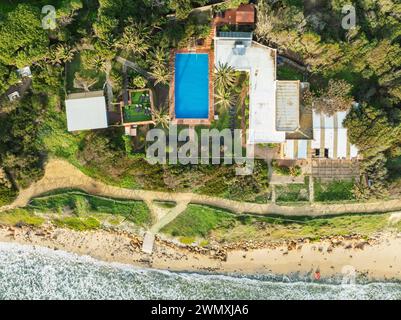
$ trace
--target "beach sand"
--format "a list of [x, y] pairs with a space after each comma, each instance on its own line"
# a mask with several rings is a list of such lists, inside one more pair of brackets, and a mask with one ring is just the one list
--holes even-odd
[[307, 274], [314, 278], [316, 270], [320, 271], [321, 280], [336, 275], [340, 275], [355, 270], [356, 274], [365, 276], [372, 280], [380, 280], [401, 279], [401, 234], [381, 234], [370, 240], [337, 238], [312, 243], [307, 240], [280, 244], [274, 243], [261, 248], [244, 250], [240, 249], [214, 248], [210, 250], [178, 245], [172, 242], [156, 238], [154, 249], [152, 255], [141, 252], [142, 238], [136, 235], [124, 232], [100, 230], [92, 231], [75, 231], [47, 225], [39, 228], [0, 226], [0, 242], [13, 242], [62, 250], [92, 257], [104, 261], [131, 264], [136, 266], [179, 271], [207, 271], [221, 273], [264, 274], [268, 273], [281, 274], [290, 274], [294, 273]]

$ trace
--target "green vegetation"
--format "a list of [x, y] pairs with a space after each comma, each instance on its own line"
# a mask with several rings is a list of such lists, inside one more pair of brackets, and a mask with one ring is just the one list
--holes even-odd
[[[150, 76], [145, 79], [136, 78], [135, 85], [142, 86], [145, 80], [150, 87], [156, 86], [160, 91], [167, 90], [166, 85], [169, 80], [168, 64], [170, 49], [178, 47], [186, 47], [195, 40], [204, 38], [210, 31], [209, 17], [190, 13], [192, 8], [204, 4], [204, 0], [169, 1], [167, 5], [157, 6], [147, 0], [140, 3], [126, 0], [118, 1], [101, 0], [97, 1], [65, 0], [56, 0], [52, 2], [57, 11], [56, 30], [43, 30], [41, 8], [49, 2], [28, 0], [0, 3], [0, 38], [8, 40], [0, 42], [0, 166], [12, 176], [16, 186], [24, 188], [42, 177], [45, 160], [53, 156], [66, 158], [86, 173], [107, 183], [132, 188], [142, 187], [143, 171], [158, 173], [159, 167], [140, 171], [145, 164], [139, 164], [138, 177], [130, 173], [142, 159], [133, 159], [125, 152], [126, 143], [122, 140], [123, 128], [70, 134], [67, 130], [63, 102], [66, 93], [102, 89], [107, 79], [112, 84], [116, 99], [120, 94], [116, 88], [121, 87], [121, 64], [116, 62], [116, 56], [122, 56], [136, 62], [141, 70]], [[33, 78], [22, 99], [10, 104], [4, 94], [9, 87], [18, 83], [20, 79], [16, 72], [17, 68], [30, 66]], [[159, 187], [158, 177], [152, 177], [147, 185], [155, 190]], [[156, 110], [158, 123], [165, 124], [166, 115]], [[176, 11], [177, 19], [165, 19], [166, 15]], [[2, 190], [3, 198], [8, 202], [10, 193]]]
[[187, 243], [194, 242], [194, 238], [209, 239], [213, 239], [222, 243], [251, 240], [285, 240], [305, 238], [309, 238], [315, 240], [325, 237], [344, 235], [355, 234], [365, 237], [371, 236], [378, 232], [389, 229], [401, 230], [401, 223], [391, 226], [388, 222], [389, 214], [361, 214], [319, 217], [314, 218], [310, 217], [282, 217], [276, 216], [272, 217], [249, 215], [236, 215], [227, 211], [210, 207], [198, 205], [189, 205], [186, 211], [185, 211], [173, 221], [162, 229], [163, 233], [182, 239]]
[[72, 93], [76, 92], [89, 91], [103, 90], [104, 83], [106, 78], [105, 73], [105, 66], [100, 66], [96, 63], [98, 63], [93, 56], [93, 51], [89, 50], [85, 50], [75, 54], [75, 55], [71, 62], [68, 63], [66, 69], [66, 85], [67, 93]]
[[[142, 155], [147, 145], [143, 134], [130, 146], [128, 141], [122, 139], [123, 128], [77, 133], [67, 133], [64, 104], [65, 93], [101, 89], [107, 82], [113, 86], [114, 101], [119, 98], [122, 84], [122, 67], [116, 58], [120, 56], [136, 63], [137, 71], [129, 83], [138, 88], [145, 86], [166, 94], [170, 78], [168, 64], [172, 48], [185, 48], [205, 39], [210, 32], [210, 12], [193, 12], [193, 8], [209, 3], [205, 0], [170, 0], [162, 6], [155, 6], [153, 1], [107, 0], [90, 1], [74, 0], [52, 0], [57, 10], [56, 30], [43, 30], [41, 8], [48, 3], [44, 0], [0, 2], [0, 39], [7, 39], [0, 42], [0, 166], [12, 179], [12, 185], [0, 188], [0, 200], [2, 204], [12, 201], [15, 188], [24, 188], [42, 177], [44, 164], [49, 157], [63, 157], [87, 174], [106, 183], [123, 187], [173, 191], [190, 191], [244, 201], [264, 202], [267, 198], [267, 174], [260, 163], [253, 177], [239, 177], [234, 174], [235, 166], [168, 166], [147, 164]], [[357, 101], [345, 121], [351, 142], [359, 148], [365, 159], [361, 167], [367, 182], [357, 182], [352, 192], [357, 199], [382, 198], [388, 196], [388, 167], [401, 156], [401, 114], [399, 110], [401, 99], [399, 66], [401, 62], [399, 3], [393, 0], [356, 0], [357, 26], [348, 30], [341, 27], [343, 0], [330, 0], [303, 7], [303, 1], [295, 0], [272, 1], [257, 1], [257, 22], [255, 35], [260, 42], [278, 48], [283, 55], [296, 61], [307, 69], [304, 77], [312, 84], [310, 99], [318, 109], [326, 113], [351, 108], [351, 101]], [[219, 128], [239, 127], [247, 129], [249, 114], [248, 79], [237, 80], [243, 76], [225, 66], [219, 66], [216, 79], [216, 101], [220, 120], [213, 124]], [[22, 80], [16, 70], [30, 65], [33, 77], [22, 98], [11, 104], [3, 93]], [[165, 95], [161, 95], [153, 115], [158, 126], [168, 128], [168, 118]], [[299, 79], [302, 74], [285, 65], [278, 68], [278, 78]], [[212, 9], [217, 11], [236, 6], [247, 0], [232, 0]], [[167, 14], [175, 13], [175, 18], [168, 19]]]
[[143, 201], [120, 200], [94, 196], [75, 190], [57, 190], [36, 198], [32, 199], [27, 207], [23, 209], [15, 209], [0, 214], [0, 224], [13, 225], [24, 225], [39, 226], [46, 221], [50, 221], [59, 227], [64, 227], [79, 231], [92, 230], [98, 229], [105, 225], [119, 226], [123, 221], [129, 221], [140, 227], [145, 227], [150, 225], [152, 221], [149, 209]]
[[340, 201], [342, 202], [346, 200], [354, 200], [355, 198], [353, 193], [354, 181], [344, 181], [346, 180], [339, 181], [335, 181], [323, 183], [319, 180], [315, 180], [314, 185], [314, 195], [315, 201], [328, 202], [333, 201]]
[[146, 90], [142, 91], [135, 91], [131, 92], [131, 105], [124, 107], [123, 111], [124, 123], [138, 122], [143, 121], [148, 121], [152, 120], [151, 114], [151, 110], [150, 97], [145, 95], [150, 93]]
[[45, 220], [42, 218], [35, 215], [29, 211], [24, 209], [14, 209], [16, 210], [9, 211], [4, 212], [0, 214], [0, 224], [13, 225], [13, 226], [20, 225], [40, 226]]
[[181, 237], [179, 240], [180, 242], [184, 244], [189, 245], [193, 244], [196, 240], [194, 237]]
[[[370, 184], [358, 184], [355, 193], [361, 199], [386, 197], [388, 193], [387, 173], [384, 169], [387, 160], [401, 156], [400, 140], [401, 132], [401, 115], [399, 108], [401, 101], [401, 75], [399, 71], [401, 63], [401, 48], [400, 44], [401, 20], [399, 13], [401, 8], [398, 0], [359, 0], [353, 1], [356, 11], [356, 26], [348, 29], [340, 27], [345, 15], [342, 11], [345, 1], [341, 0], [320, 1], [303, 6], [300, 0], [279, 0], [274, 2], [258, 1], [257, 6], [258, 16], [255, 34], [260, 42], [277, 47], [283, 55], [296, 61], [308, 68], [307, 79], [311, 85], [310, 95], [304, 101], [321, 111], [328, 114], [338, 110], [351, 110], [345, 122], [351, 143], [355, 144], [364, 157], [365, 164], [362, 173], [369, 175]], [[277, 76], [290, 79], [297, 78], [286, 68], [279, 67]], [[359, 103], [352, 105], [353, 100]]]
[[302, 202], [309, 201], [309, 193], [308, 189], [309, 187], [307, 178], [305, 178], [305, 183], [303, 184], [293, 184], [279, 185], [275, 186], [276, 190], [276, 202], [278, 203], [282, 202], [285, 203], [298, 202]]
[[[60, 213], [72, 211], [76, 215], [79, 217], [83, 215], [98, 213], [103, 213], [122, 216], [127, 220], [141, 226], [149, 225], [151, 222], [151, 217], [149, 209], [144, 202], [140, 201], [118, 200], [94, 196], [79, 192], [71, 191], [70, 192], [51, 195], [32, 199], [28, 208], [36, 210], [45, 213], [49, 212]], [[71, 223], [76, 220], [71, 220]]]
[[0, 207], [4, 205], [10, 204], [16, 197], [17, 196], [17, 192], [14, 189], [2, 184], [1, 185], [1, 180], [0, 183]]
[[169, 209], [173, 208], [177, 205], [176, 202], [172, 201], [162, 201], [154, 200], [153, 203], [158, 206], [162, 208]]
[[215, 128], [219, 130], [228, 129], [242, 129], [244, 133], [248, 126], [249, 116], [249, 111], [247, 107], [249, 106], [249, 98], [248, 94], [249, 88], [249, 73], [244, 71], [235, 71], [227, 65], [222, 65], [216, 69], [215, 78], [215, 114], [217, 114], [219, 119], [212, 122], [211, 128]]
[[57, 226], [59, 227], [72, 229], [78, 231], [86, 231], [99, 229], [101, 226], [101, 222], [94, 217], [63, 217], [61, 218], [57, 218], [53, 219], [53, 223]]
[[[196, 176], [192, 176], [193, 184], [193, 191], [198, 193], [232, 199], [239, 201], [245, 201], [262, 203], [266, 203], [268, 195], [268, 171], [267, 164], [261, 160], [255, 160], [255, 167], [252, 175], [244, 176], [239, 176], [235, 174], [235, 166], [227, 165], [219, 165], [199, 166], [198, 169], [203, 170], [207, 170], [208, 175], [204, 176], [200, 179], [196, 179]], [[192, 169], [192, 174], [199, 174]]]
[[272, 162], [272, 166], [275, 173], [279, 175], [287, 176], [291, 176], [295, 177], [300, 175], [302, 174], [302, 170], [300, 166], [296, 165], [294, 166], [290, 166], [280, 165], [278, 161], [274, 160]]
[[277, 79], [280, 80], [298, 80], [303, 81], [303, 75], [301, 72], [290, 66], [284, 65], [282, 65], [277, 67]]
[[175, 236], [190, 237], [207, 237], [210, 231], [217, 228], [228, 228], [235, 220], [234, 216], [226, 211], [200, 205], [190, 204], [185, 211], [181, 214], [172, 222], [165, 226], [162, 230], [162, 232]]

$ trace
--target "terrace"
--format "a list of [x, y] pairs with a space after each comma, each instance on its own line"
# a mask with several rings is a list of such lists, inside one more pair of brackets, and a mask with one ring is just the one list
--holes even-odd
[[121, 114], [122, 124], [125, 126], [134, 124], [138, 125], [143, 124], [154, 124], [152, 113], [154, 109], [153, 101], [153, 97], [152, 93], [150, 89], [141, 89], [139, 90], [129, 90], [128, 93], [129, 97], [128, 104], [121, 108]]

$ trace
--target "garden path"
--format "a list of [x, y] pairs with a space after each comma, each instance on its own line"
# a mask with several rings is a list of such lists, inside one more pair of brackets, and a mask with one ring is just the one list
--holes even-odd
[[148, 203], [155, 200], [164, 201], [173, 201], [177, 203], [177, 209], [172, 213], [161, 218], [157, 227], [162, 226], [180, 213], [179, 211], [189, 203], [193, 203], [207, 205], [221, 208], [229, 210], [235, 213], [248, 213], [265, 215], [270, 214], [275, 214], [289, 216], [311, 216], [334, 215], [350, 213], [369, 213], [401, 211], [401, 199], [395, 199], [383, 201], [375, 201], [356, 203], [322, 204], [315, 203], [296, 206], [283, 206], [272, 203], [261, 204], [255, 203], [242, 202], [210, 196], [191, 193], [179, 193], [165, 192], [142, 190], [134, 190], [108, 185], [102, 182], [96, 180], [84, 174], [77, 168], [65, 160], [57, 159], [50, 159], [46, 166], [44, 178], [32, 184], [29, 188], [21, 190], [16, 200], [10, 205], [4, 206], [0, 208], [0, 212], [20, 207], [26, 206], [32, 198], [53, 190], [69, 188], [80, 189], [91, 194], [115, 198], [142, 200]]

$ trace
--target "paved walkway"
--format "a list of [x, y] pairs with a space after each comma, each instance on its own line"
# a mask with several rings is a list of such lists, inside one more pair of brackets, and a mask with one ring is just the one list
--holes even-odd
[[117, 56], [116, 60], [124, 66], [124, 65], [136, 71], [148, 79], [152, 79], [153, 81], [153, 77], [150, 75], [151, 74], [142, 68], [137, 64], [120, 56]]
[[185, 200], [178, 202], [176, 206], [173, 208], [168, 210], [166, 214], [162, 217], [151, 227], [150, 231], [154, 233], [156, 233], [160, 230], [166, 225], [172, 221], [180, 214], [185, 210], [189, 202], [188, 200]]
[[[73, 188], [80, 189], [91, 194], [117, 198], [142, 200], [149, 204], [152, 200], [175, 201], [179, 210], [188, 203], [194, 203], [208, 205], [225, 209], [238, 213], [269, 214], [276, 214], [290, 216], [309, 216], [334, 215], [348, 213], [369, 213], [382, 212], [401, 211], [401, 199], [360, 203], [329, 204], [325, 205], [321, 204], [310, 204], [299, 206], [281, 206], [273, 203], [261, 204], [241, 202], [215, 197], [190, 193], [176, 193], [126, 189], [107, 185], [85, 175], [78, 169], [66, 161], [58, 159], [51, 159], [47, 165], [44, 177], [39, 181], [33, 184], [27, 189], [21, 190], [17, 199], [10, 205], [1, 207], [0, 212], [9, 209], [26, 206], [31, 198], [53, 190], [65, 188]], [[168, 217], [162, 218], [158, 227], [162, 226], [180, 213], [178, 209]]]

